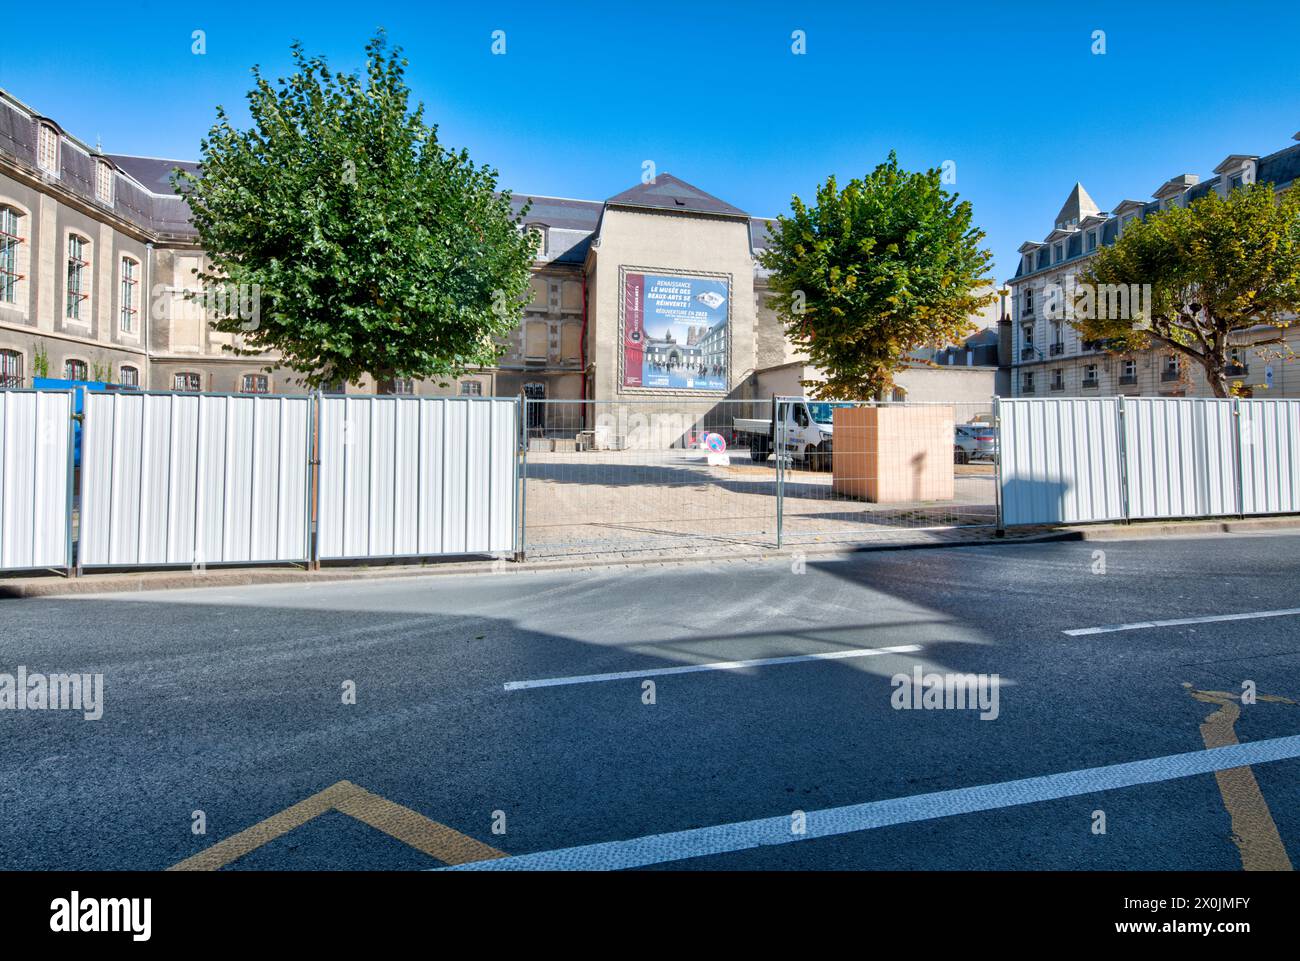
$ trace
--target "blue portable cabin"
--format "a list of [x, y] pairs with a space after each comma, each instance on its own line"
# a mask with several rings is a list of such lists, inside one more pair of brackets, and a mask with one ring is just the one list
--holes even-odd
[[34, 377], [32, 381], [33, 388], [44, 389], [74, 390], [73, 401], [74, 420], [73, 431], [74, 469], [80, 469], [81, 453], [81, 428], [84, 405], [84, 391], [136, 390], [139, 388], [94, 381], [83, 381], [59, 378], [50, 378]]

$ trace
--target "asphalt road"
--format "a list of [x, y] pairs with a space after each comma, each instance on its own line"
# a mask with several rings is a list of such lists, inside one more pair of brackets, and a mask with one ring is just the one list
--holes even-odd
[[[1207, 756], [1203, 724], [1218, 708], [1195, 691], [1240, 692], [1249, 680], [1260, 694], [1300, 701], [1300, 614], [1073, 635], [1064, 631], [1133, 622], [1300, 608], [1300, 537], [1274, 535], [884, 552], [808, 563], [758, 562], [419, 579], [0, 601], [0, 671], [103, 673], [104, 717], [90, 722], [74, 711], [0, 711], [0, 865], [6, 868], [162, 869], [207, 851], [267, 819], [278, 825], [237, 857], [215, 857], [228, 869], [413, 869], [443, 864], [419, 847], [431, 821], [531, 864], [664, 868], [917, 868], [1241, 869], [1246, 846], [1300, 863], [1300, 748], [1275, 740], [1300, 735], [1300, 704], [1260, 699], [1225, 729], [1251, 750], [1279, 744], [1280, 758], [1253, 765], [1255, 797], [1237, 774], [1186, 773]], [[893, 675], [922, 672], [998, 675], [998, 717], [982, 721], [977, 710], [895, 710]], [[415, 824], [404, 841], [334, 808], [279, 834], [277, 814], [343, 780], [367, 791], [371, 822]], [[685, 665], [854, 652], [854, 656], [663, 674]], [[1131, 784], [1114, 785], [1110, 766], [1178, 755], [1189, 758], [1139, 766]], [[626, 677], [507, 689], [508, 683], [626, 673]], [[1097, 768], [1103, 772], [1008, 786], [1007, 782]], [[1236, 826], [1229, 818], [1225, 790], [1249, 811]], [[355, 683], [356, 704], [343, 703], [345, 682]], [[654, 704], [644, 703], [644, 679], [654, 680]], [[636, 842], [550, 855], [603, 842]], [[807, 811], [807, 834], [792, 828]]]

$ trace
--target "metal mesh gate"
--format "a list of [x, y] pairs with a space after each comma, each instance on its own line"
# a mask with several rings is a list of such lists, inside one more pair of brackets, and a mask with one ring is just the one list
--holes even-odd
[[[735, 418], [769, 417], [769, 402], [649, 400], [631, 402], [526, 400], [525, 450], [523, 456], [524, 546], [528, 556], [656, 550], [686, 551], [724, 544], [771, 544], [776, 536], [776, 490], [771, 466], [752, 464], [745, 450], [737, 457]], [[708, 436], [718, 450], [700, 448]]]
[[[792, 399], [777, 423], [787, 455], [781, 459], [779, 500], [782, 543], [851, 542], [914, 532], [997, 525], [996, 460], [999, 442], [990, 403], [919, 403], [821, 402]], [[830, 427], [829, 451], [810, 450], [811, 442]]]
[[[525, 399], [521, 484], [524, 552], [530, 557], [657, 551], [678, 554], [817, 541], [856, 541], [901, 532], [996, 524], [995, 478], [996, 430], [991, 426], [990, 404], [821, 404], [794, 397], [765, 400], [697, 400], [574, 401]], [[831, 443], [837, 410], [883, 410], [893, 434], [848, 434], [844, 443]], [[883, 470], [894, 484], [887, 490], [870, 486]]]

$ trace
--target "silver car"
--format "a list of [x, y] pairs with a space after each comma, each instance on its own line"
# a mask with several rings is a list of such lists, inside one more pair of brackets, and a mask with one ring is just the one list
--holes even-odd
[[994, 462], [998, 452], [998, 433], [996, 427], [977, 424], [960, 424], [955, 427], [954, 450], [954, 463], [965, 464], [977, 461]]

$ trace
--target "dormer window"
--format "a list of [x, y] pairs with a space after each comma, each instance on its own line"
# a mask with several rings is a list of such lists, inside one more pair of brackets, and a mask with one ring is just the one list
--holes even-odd
[[1097, 249], [1098, 243], [1098, 233], [1096, 230], [1092, 230], [1087, 233], [1087, 251], [1091, 253]]
[[95, 190], [97, 199], [106, 205], [112, 205], [114, 198], [114, 178], [112, 165], [104, 160], [96, 160]]
[[59, 169], [58, 159], [59, 147], [59, 135], [55, 128], [49, 124], [41, 123], [38, 128], [37, 161], [39, 167], [43, 170], [50, 173], [58, 173]]
[[1054, 246], [1054, 263], [1060, 263], [1064, 258], [1064, 243], [1056, 243]]
[[1242, 187], [1244, 182], [1244, 174], [1237, 174], [1229, 177], [1229, 191]]

